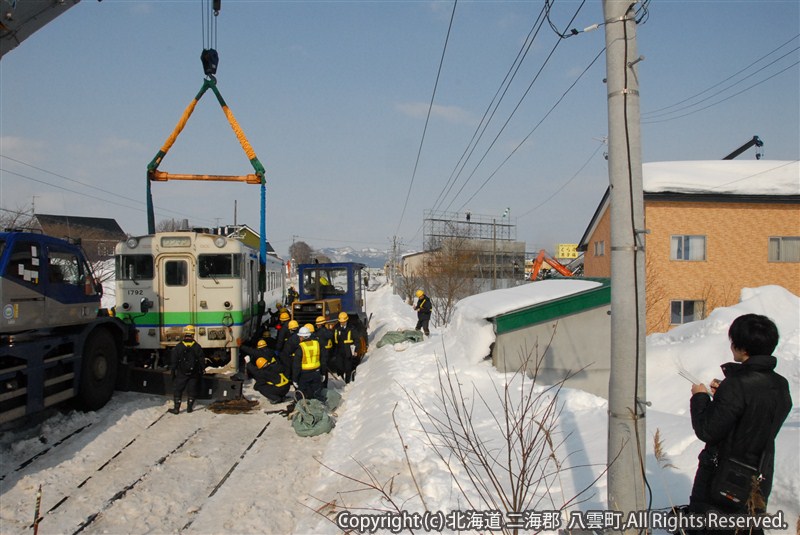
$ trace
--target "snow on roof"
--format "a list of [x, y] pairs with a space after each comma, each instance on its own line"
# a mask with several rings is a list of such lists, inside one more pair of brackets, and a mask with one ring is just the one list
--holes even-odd
[[666, 192], [741, 195], [800, 195], [800, 161], [760, 160], [745, 161], [725, 160], [711, 160], [709, 161], [687, 161], [655, 162], [643, 164], [643, 188], [646, 193], [661, 193]]
[[600, 282], [582, 279], [550, 279], [527, 284], [511, 288], [491, 291], [467, 297], [461, 300], [456, 306], [455, 316], [461, 315], [467, 318], [480, 319], [492, 318], [509, 312], [550, 301], [585, 291], [601, 286]]

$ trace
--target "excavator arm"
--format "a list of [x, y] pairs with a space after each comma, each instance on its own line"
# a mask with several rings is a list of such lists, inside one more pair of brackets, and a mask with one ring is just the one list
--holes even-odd
[[545, 261], [560, 274], [565, 277], [571, 277], [575, 274], [571, 270], [547, 254], [546, 250], [541, 249], [533, 263], [529, 280], [536, 281], [539, 275], [542, 265]]

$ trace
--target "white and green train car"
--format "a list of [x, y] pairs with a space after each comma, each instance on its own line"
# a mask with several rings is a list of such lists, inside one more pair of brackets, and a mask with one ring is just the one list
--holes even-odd
[[219, 235], [184, 231], [176, 231], [131, 238], [116, 245], [115, 256], [116, 280], [116, 315], [125, 322], [135, 326], [138, 343], [129, 355], [129, 363], [139, 367], [156, 368], [168, 365], [170, 349], [182, 339], [183, 328], [187, 325], [196, 326], [196, 339], [205, 350], [207, 358], [217, 366], [238, 362], [238, 347], [256, 334], [264, 318], [259, 315], [265, 306], [281, 300], [284, 292], [284, 264], [280, 259], [267, 255], [262, 296], [259, 281], [259, 260], [257, 251], [238, 240]]

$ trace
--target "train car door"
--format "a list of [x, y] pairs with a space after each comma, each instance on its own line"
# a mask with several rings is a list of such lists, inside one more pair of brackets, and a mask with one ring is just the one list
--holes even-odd
[[160, 328], [162, 345], [173, 345], [182, 339], [182, 330], [188, 324], [196, 324], [196, 313], [193, 296], [195, 292], [194, 259], [188, 255], [180, 256], [161, 256], [158, 261], [158, 272], [163, 275], [160, 278], [160, 298], [161, 324]]

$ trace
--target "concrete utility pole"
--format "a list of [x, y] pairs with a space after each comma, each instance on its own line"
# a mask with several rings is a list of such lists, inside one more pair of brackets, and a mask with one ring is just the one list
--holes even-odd
[[611, 256], [611, 365], [609, 389], [608, 452], [608, 508], [623, 512], [624, 519], [629, 512], [646, 510], [644, 477], [645, 449], [645, 296], [644, 291], [645, 241], [640, 132], [640, 103], [637, 65], [641, 58], [637, 54], [634, 4], [629, 0], [604, 0], [607, 75], [609, 155], [608, 160], [610, 187]]

